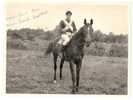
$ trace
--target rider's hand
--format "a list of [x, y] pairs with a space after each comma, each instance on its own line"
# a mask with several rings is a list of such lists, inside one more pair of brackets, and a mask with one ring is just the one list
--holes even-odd
[[64, 32], [65, 32], [70, 28], [66, 27], [61, 30]]

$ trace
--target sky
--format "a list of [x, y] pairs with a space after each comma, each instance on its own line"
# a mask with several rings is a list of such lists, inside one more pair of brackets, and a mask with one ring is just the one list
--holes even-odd
[[71, 10], [73, 14], [72, 16], [72, 20], [74, 20], [78, 29], [82, 26], [83, 26], [83, 21], [85, 17], [88, 21], [92, 18], [94, 22], [93, 26], [94, 30], [101, 30], [103, 33], [108, 34], [109, 32], [113, 32], [115, 34], [128, 34], [128, 5], [124, 4], [110, 4], [112, 5], [106, 4], [95, 4], [83, 3], [85, 4], [79, 3], [43, 3], [38, 1], [37, 3], [30, 0], [27, 2], [24, 0], [22, 1], [24, 2], [18, 2], [14, 0], [11, 1], [7, 0], [6, 5], [6, 16], [7, 28], [10, 29], [30, 28], [36, 28], [34, 29], [41, 28], [51, 30], [53, 29], [59, 24], [60, 20], [65, 19], [65, 13], [67, 10]]

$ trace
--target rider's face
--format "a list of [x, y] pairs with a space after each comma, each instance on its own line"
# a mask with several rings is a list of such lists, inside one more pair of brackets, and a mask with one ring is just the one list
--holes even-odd
[[67, 20], [71, 20], [71, 14], [67, 14], [66, 16]]

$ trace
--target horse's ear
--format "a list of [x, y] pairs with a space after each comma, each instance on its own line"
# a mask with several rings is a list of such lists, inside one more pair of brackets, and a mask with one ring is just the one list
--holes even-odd
[[84, 21], [84, 25], [87, 25], [87, 21], [85, 17]]
[[91, 26], [93, 23], [93, 19], [91, 19], [90, 22]]

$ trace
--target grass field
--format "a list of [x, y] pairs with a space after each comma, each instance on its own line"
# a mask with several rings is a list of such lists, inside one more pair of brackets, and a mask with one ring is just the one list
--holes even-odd
[[[51, 55], [46, 57], [44, 56], [44, 52], [40, 51], [26, 50], [22, 50], [10, 49], [8, 50], [7, 51], [7, 73], [6, 92], [9, 93], [39, 93], [43, 94], [47, 93], [54, 94], [52, 93], [61, 94], [70, 94], [71, 92], [71, 88], [72, 84], [69, 66], [70, 65], [66, 62], [65, 62], [63, 70], [63, 80], [59, 80], [59, 68], [58, 66], [57, 79], [57, 83], [55, 84], [51, 81], [53, 81], [53, 60]], [[107, 57], [89, 56], [85, 56], [83, 60], [83, 63], [81, 71], [81, 76], [80, 83], [79, 94], [119, 94], [126, 95], [127, 93], [127, 69], [128, 60], [127, 58], [111, 57]]]

